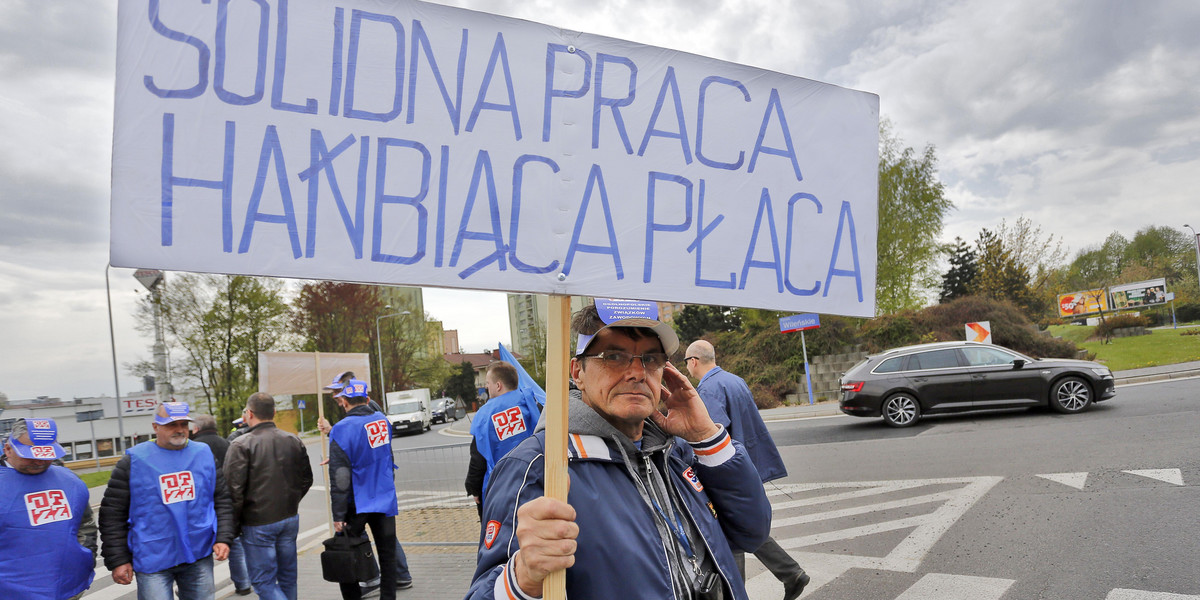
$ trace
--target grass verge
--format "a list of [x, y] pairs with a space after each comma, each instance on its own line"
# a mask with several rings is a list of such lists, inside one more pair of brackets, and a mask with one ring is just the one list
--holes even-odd
[[1095, 327], [1065, 325], [1050, 327], [1052, 334], [1074, 342], [1081, 348], [1095, 354], [1096, 360], [1116, 371], [1194, 361], [1200, 361], [1200, 335], [1181, 335], [1189, 329], [1150, 329], [1150, 335], [1112, 339], [1108, 345], [1099, 340], [1089, 339]]
[[107, 484], [111, 475], [111, 470], [105, 470], [105, 471], [82, 473], [77, 475], [87, 484], [88, 488], [91, 488]]

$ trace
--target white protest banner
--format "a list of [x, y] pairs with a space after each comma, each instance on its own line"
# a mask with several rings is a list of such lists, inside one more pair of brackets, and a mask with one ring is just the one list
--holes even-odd
[[120, 0], [113, 159], [111, 258], [115, 266], [670, 301], [866, 316], [875, 314], [878, 96], [705, 57], [460, 9], [412, 1], [327, 0], [238, 2], [179, 2]]

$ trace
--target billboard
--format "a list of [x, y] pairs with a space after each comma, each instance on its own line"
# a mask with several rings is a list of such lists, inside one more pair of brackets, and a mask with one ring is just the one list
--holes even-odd
[[1109, 290], [1112, 309], [1119, 309], [1143, 307], [1164, 304], [1168, 301], [1166, 289], [1165, 278], [1138, 282], [1111, 287]]
[[408, 0], [264, 0], [252, 3], [119, 0], [109, 253], [113, 266], [727, 305], [869, 317], [875, 315], [879, 99], [876, 95], [726, 61], [474, 11]]
[[1109, 310], [1106, 291], [1101, 288], [1058, 295], [1057, 300], [1059, 317], [1069, 319], [1076, 316], [1086, 315]]

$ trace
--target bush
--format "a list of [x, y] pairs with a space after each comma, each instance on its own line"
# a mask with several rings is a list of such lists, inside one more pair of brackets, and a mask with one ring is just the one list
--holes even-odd
[[1078, 350], [1073, 342], [1046, 336], [1012, 303], [979, 296], [969, 296], [956, 299], [949, 303], [932, 306], [914, 314], [914, 325], [919, 330], [931, 332], [937, 341], [966, 340], [965, 324], [970, 322], [989, 321], [994, 343], [1036, 357], [1073, 358]]
[[1132, 327], [1146, 327], [1150, 325], [1150, 319], [1144, 316], [1129, 314], [1119, 314], [1105, 319], [1095, 328], [1094, 335], [1103, 338], [1109, 337], [1114, 330]]

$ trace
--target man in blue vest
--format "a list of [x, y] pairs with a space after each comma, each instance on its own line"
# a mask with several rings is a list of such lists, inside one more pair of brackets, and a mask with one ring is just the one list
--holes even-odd
[[[685, 363], [690, 375], [699, 380], [696, 388], [713, 421], [727, 428], [733, 438], [743, 444], [764, 483], [787, 476], [787, 470], [754, 401], [750, 390], [743, 379], [716, 366], [715, 349], [709, 341], [699, 340], [690, 345], [685, 354]], [[793, 600], [798, 597], [811, 579], [794, 559], [773, 538], [768, 537], [765, 543], [753, 553], [784, 586], [784, 600]], [[739, 568], [745, 577], [745, 557], [743, 552], [734, 552]]]
[[[323, 388], [334, 392], [334, 400], [344, 411], [348, 411], [349, 407], [341, 393], [348, 383], [356, 378], [353, 371], [344, 371], [335, 376], [331, 384]], [[406, 589], [412, 586], [412, 577], [408, 567], [406, 556], [398, 541], [396, 547], [397, 583], [397, 589]], [[377, 576], [371, 580], [359, 583], [364, 595], [380, 588], [381, 578]], [[321, 418], [318, 422], [318, 428], [322, 434], [328, 436], [332, 428], [328, 420]], [[368, 397], [367, 405], [371, 412], [384, 412], [376, 402]], [[365, 528], [362, 534], [365, 535]]]
[[104, 561], [116, 584], [129, 585], [136, 576], [139, 600], [170, 600], [177, 584], [181, 600], [211, 599], [214, 595], [213, 559], [226, 560], [234, 530], [229, 492], [209, 447], [202, 443], [190, 443], [188, 438], [189, 408], [186, 403], [168, 402], [158, 406], [153, 425], [156, 439], [139, 444], [128, 450], [115, 467], [101, 503], [100, 528]]
[[57, 426], [53, 420], [32, 418], [15, 421], [10, 437], [4, 444], [4, 454], [8, 466], [0, 469], [0, 531], [4, 532], [0, 537], [0, 598], [43, 598], [58, 600], [80, 597], [90, 586], [94, 577], [96, 543], [94, 531], [89, 537], [85, 523], [94, 523], [86, 485], [70, 470], [51, 463], [65, 455], [64, 449], [57, 443]]
[[504, 361], [496, 361], [488, 364], [486, 376], [487, 389], [491, 398], [477, 413], [471, 425], [472, 444], [467, 478], [465, 484], [468, 493], [473, 497], [482, 516], [482, 502], [492, 470], [500, 459], [532, 434], [540, 416], [541, 409], [532, 393], [519, 390], [519, 374], [513, 365]]
[[[347, 411], [345, 417], [332, 427], [330, 434], [330, 456], [329, 460], [331, 507], [335, 530], [349, 536], [359, 536], [370, 526], [380, 565], [380, 600], [394, 600], [398, 584], [396, 561], [397, 549], [395, 517], [398, 513], [389, 422], [383, 414], [368, 407], [367, 383], [352, 378], [338, 395]], [[340, 583], [343, 599], [360, 599], [363, 591], [357, 583]], [[411, 587], [410, 579], [405, 587]]]

